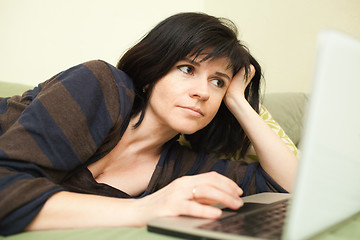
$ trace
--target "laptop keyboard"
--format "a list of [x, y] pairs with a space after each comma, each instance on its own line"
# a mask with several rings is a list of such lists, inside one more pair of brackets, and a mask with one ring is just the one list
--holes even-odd
[[[286, 215], [287, 206], [289, 201], [285, 200], [277, 203], [268, 205], [265, 208], [263, 203], [259, 209], [254, 211], [254, 206], [250, 208], [253, 209], [245, 213], [240, 211], [237, 213], [228, 217], [199, 226], [200, 229], [223, 232], [238, 235], [242, 235], [255, 237], [267, 239], [280, 239], [282, 232], [285, 219]], [[246, 207], [247, 203], [243, 206]]]

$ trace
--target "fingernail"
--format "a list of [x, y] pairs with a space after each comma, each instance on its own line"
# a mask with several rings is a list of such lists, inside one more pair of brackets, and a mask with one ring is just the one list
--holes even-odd
[[238, 208], [242, 206], [243, 205], [243, 201], [241, 199], [238, 199], [234, 200], [234, 205]]
[[212, 211], [212, 216], [215, 218], [217, 218], [221, 216], [222, 214], [222, 210], [217, 208], [214, 208]]
[[237, 188], [237, 192], [240, 197], [243, 193], [243, 190], [241, 188]]

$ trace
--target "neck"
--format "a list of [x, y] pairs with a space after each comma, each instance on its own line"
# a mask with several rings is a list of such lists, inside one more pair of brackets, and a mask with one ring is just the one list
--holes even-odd
[[131, 119], [129, 124], [122, 138], [117, 145], [114, 150], [114, 156], [119, 155], [115, 153], [118, 151], [129, 151], [129, 154], [140, 156], [141, 155], [145, 155], [149, 156], [158, 157], [161, 153], [163, 145], [177, 135], [178, 133], [172, 129], [167, 128], [156, 122], [150, 120], [145, 117], [142, 122], [138, 127], [134, 129], [133, 126], [138, 122], [140, 115], [137, 115]]

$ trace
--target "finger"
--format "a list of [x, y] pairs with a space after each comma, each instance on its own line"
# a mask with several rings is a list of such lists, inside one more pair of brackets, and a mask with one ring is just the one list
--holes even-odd
[[255, 75], [256, 70], [255, 69], [255, 68], [251, 63], [249, 67], [247, 70], [247, 73], [245, 67], [243, 67], [238, 71], [234, 77], [234, 79], [238, 79], [246, 83], [246, 85], [250, 82]]
[[236, 196], [234, 196], [216, 188], [209, 186], [204, 186], [196, 188], [196, 192], [193, 196], [193, 200], [203, 204], [211, 205], [220, 203], [227, 207], [231, 208], [232, 209], [236, 209], [240, 208], [243, 204], [243, 202], [240, 197]]
[[255, 67], [251, 64], [249, 67], [247, 74], [247, 76], [244, 72], [244, 77], [245, 87], [247, 87], [255, 75], [256, 69], [255, 71]]
[[207, 205], [204, 205], [194, 201], [185, 201], [182, 206], [179, 214], [181, 215], [185, 215], [195, 217], [212, 219], [216, 219], [220, 217], [222, 215], [222, 211], [218, 208]]
[[242, 189], [232, 180], [229, 178], [216, 172], [209, 172], [202, 174], [196, 175], [198, 179], [196, 179], [197, 186], [204, 185], [210, 185], [222, 191], [226, 192], [226, 193], [235, 197], [241, 196], [243, 193]]
[[236, 79], [240, 79], [238, 80], [244, 81], [246, 79], [245, 68], [246, 67], [242, 67], [235, 75], [233, 78], [234, 80]]
[[249, 66], [248, 79], [250, 82], [251, 80], [255, 75], [256, 71], [254, 66], [252, 64]]

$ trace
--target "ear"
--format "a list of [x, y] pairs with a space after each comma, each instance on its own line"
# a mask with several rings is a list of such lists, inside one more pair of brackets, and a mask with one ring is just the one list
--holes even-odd
[[149, 84], [148, 84], [144, 86], [142, 90], [143, 93], [146, 93], [149, 88]]

